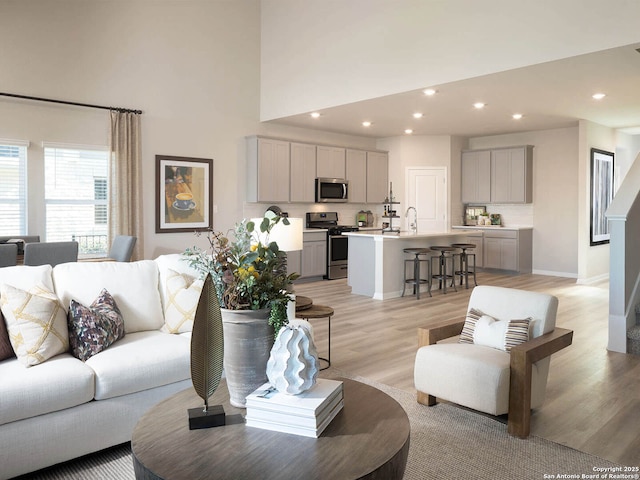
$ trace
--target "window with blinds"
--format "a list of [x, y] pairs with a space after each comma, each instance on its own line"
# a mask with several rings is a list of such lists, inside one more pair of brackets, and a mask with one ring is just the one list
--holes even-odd
[[45, 177], [46, 241], [65, 241], [74, 240], [79, 241], [79, 254], [107, 254], [107, 220], [108, 150], [81, 149], [69, 147], [49, 146], [45, 145], [44, 151]]
[[4, 141], [0, 141], [0, 235], [26, 235], [26, 159], [27, 145], [12, 144]]

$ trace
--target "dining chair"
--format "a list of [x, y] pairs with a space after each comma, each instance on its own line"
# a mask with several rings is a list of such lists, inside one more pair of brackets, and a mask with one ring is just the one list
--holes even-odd
[[18, 246], [16, 243], [11, 243], [7, 244], [0, 244], [0, 267], [15, 266], [17, 262], [17, 258]]
[[76, 262], [78, 258], [78, 242], [74, 241], [65, 241], [63, 242], [52, 242], [30, 243], [25, 244], [24, 251], [24, 265], [28, 265], [33, 266], [50, 264], [52, 267], [62, 263]]
[[130, 261], [137, 238], [136, 236], [116, 235], [111, 246], [108, 257], [119, 262], [126, 262]]

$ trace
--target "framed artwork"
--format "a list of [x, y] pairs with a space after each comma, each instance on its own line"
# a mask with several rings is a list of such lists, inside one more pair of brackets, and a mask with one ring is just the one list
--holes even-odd
[[202, 231], [212, 227], [213, 195], [213, 160], [209, 159], [156, 155], [156, 233], [187, 232]]
[[610, 235], [609, 226], [605, 214], [613, 198], [614, 192], [614, 154], [609, 152], [593, 148], [591, 150], [591, 168], [590, 223], [590, 246], [605, 244], [610, 243]]

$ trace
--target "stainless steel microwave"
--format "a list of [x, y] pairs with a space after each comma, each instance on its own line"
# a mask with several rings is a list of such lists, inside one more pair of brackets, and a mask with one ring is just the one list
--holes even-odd
[[316, 178], [315, 187], [315, 191], [316, 203], [343, 203], [348, 201], [348, 181], [340, 178]]

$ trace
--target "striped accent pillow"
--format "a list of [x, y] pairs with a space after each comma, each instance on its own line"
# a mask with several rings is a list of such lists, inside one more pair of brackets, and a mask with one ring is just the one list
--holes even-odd
[[463, 328], [459, 338], [459, 343], [468, 343], [473, 344], [474, 342], [473, 338], [475, 329], [476, 323], [483, 314], [481, 311], [471, 308], [467, 314]]
[[509, 352], [511, 348], [516, 346], [529, 340], [530, 324], [533, 318], [529, 317], [529, 318], [517, 320], [509, 320], [504, 341], [505, 351]]

